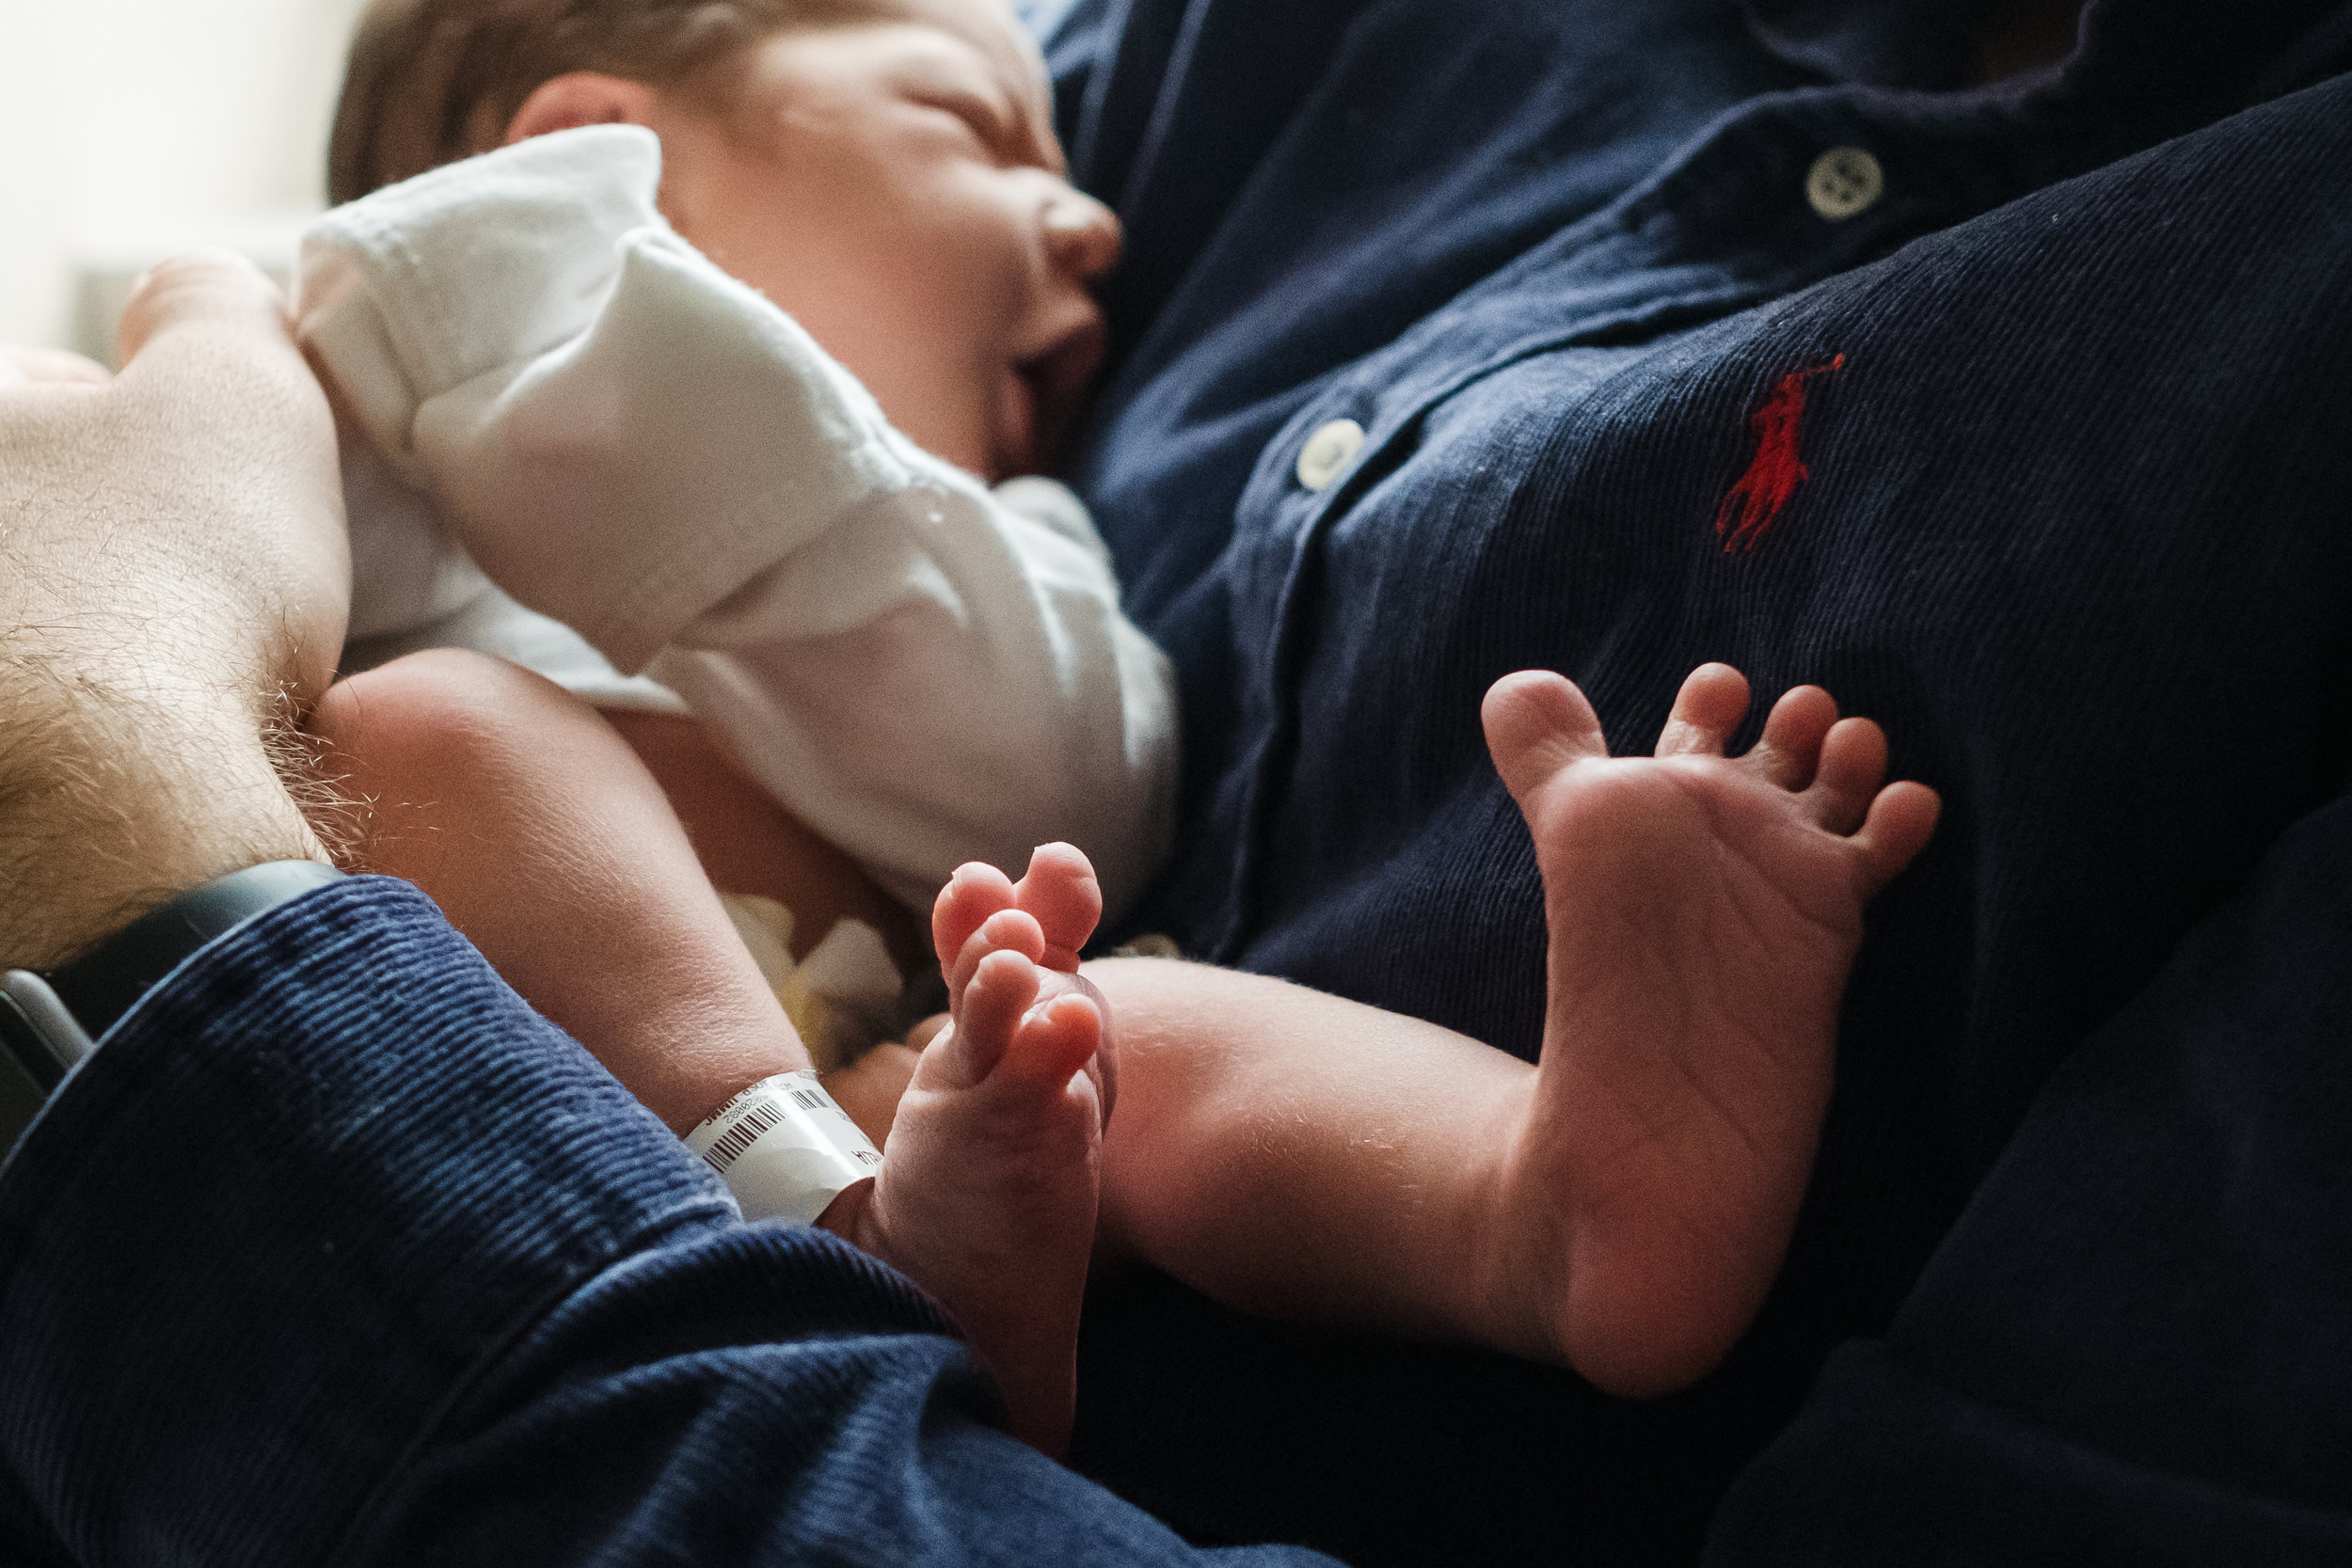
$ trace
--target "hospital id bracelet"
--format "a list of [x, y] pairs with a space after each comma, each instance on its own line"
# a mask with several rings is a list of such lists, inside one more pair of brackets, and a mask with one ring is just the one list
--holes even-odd
[[746, 1220], [780, 1218], [798, 1224], [812, 1225], [840, 1193], [875, 1174], [883, 1158], [866, 1136], [829, 1095], [813, 1070], [802, 1069], [769, 1077], [736, 1094], [684, 1139], [725, 1181]]

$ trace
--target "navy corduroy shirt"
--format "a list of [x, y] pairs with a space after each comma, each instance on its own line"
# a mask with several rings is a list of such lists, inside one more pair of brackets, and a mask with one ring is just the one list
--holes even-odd
[[1480, 739], [1478, 699], [1510, 670], [1557, 668], [1586, 689], [1616, 750], [1647, 751], [1684, 673], [1717, 658], [1749, 673], [1758, 703], [1810, 681], [1888, 728], [1895, 773], [1935, 785], [1947, 811], [1933, 845], [1875, 905], [1842, 1022], [1836, 1097], [1788, 1265], [1760, 1322], [1725, 1370], [1692, 1394], [1640, 1409], [1599, 1401], [1565, 1374], [1249, 1323], [1160, 1280], [1104, 1292], [1090, 1323], [1078, 1462], [1204, 1536], [1298, 1535], [1361, 1560], [1544, 1560], [1576, 1538], [1604, 1558], [1687, 1555], [1713, 1496], [1844, 1338], [1880, 1333], [2056, 1066], [2137, 994], [2284, 829], [2343, 790], [2352, 752], [2352, 10], [2316, 1], [2101, 0], [2072, 59], [1988, 87], [1969, 87], [1964, 6], [1540, 0], [1077, 0], [1047, 31], [1076, 178], [1120, 211], [1133, 252], [1109, 290], [1120, 359], [1074, 462], [1128, 585], [1128, 609], [1178, 662], [1188, 759], [1177, 860], [1131, 924], [1173, 934], [1188, 952], [1429, 1019], [1531, 1058], [1542, 1030], [1545, 927], [1533, 848]]

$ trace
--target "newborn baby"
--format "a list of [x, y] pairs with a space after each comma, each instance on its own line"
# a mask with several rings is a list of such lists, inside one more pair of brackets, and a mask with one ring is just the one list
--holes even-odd
[[[1827, 1100], [1837, 1004], [1868, 897], [1925, 843], [1936, 804], [1920, 785], [1882, 786], [1884, 739], [1808, 687], [1783, 695], [1747, 758], [1721, 754], [1749, 702], [1744, 680], [1719, 665], [1690, 677], [1654, 759], [1611, 759], [1584, 699], [1555, 674], [1508, 675], [1486, 701], [1488, 745], [1532, 828], [1547, 885], [1552, 958], [1544, 1056], [1533, 1067], [1427, 1024], [1256, 977], [1156, 959], [1077, 964], [1104, 904], [1091, 856], [1116, 857], [1115, 894], [1134, 886], [1156, 851], [1173, 743], [1164, 665], [1124, 621], [1090, 528], [1025, 522], [978, 485], [1036, 460], [1100, 353], [1100, 318], [1082, 287], [1116, 248], [1106, 216], [1060, 180], [1035, 50], [991, 0], [841, 8], [754, 27], [691, 71], [628, 75], [627, 54], [688, 14], [654, 0], [543, 6], [560, 68], [513, 96], [444, 97], [416, 126], [472, 128], [440, 157], [520, 142], [329, 214], [305, 260], [303, 330], [356, 426], [502, 588], [575, 627], [623, 674], [645, 664], [726, 737], [754, 777], [903, 896], [936, 887], [947, 846], [970, 843], [931, 920], [955, 1020], [920, 1052], [880, 1052], [838, 1085], [884, 1144], [878, 1175], [845, 1186], [817, 1220], [907, 1271], [954, 1314], [1005, 1387], [1014, 1431], [1052, 1452], [1068, 1434], [1078, 1305], [1090, 1259], [1140, 1256], [1240, 1307], [1470, 1339], [1573, 1366], [1608, 1389], [1655, 1393], [1698, 1377], [1739, 1338], [1780, 1265]], [[663, 793], [609, 725], [542, 678], [471, 655], [393, 660], [331, 689], [313, 721], [373, 816], [355, 858], [422, 884], [517, 988], [682, 1133], [806, 1054], [729, 927]], [[426, 0], [392, 9], [458, 58], [480, 5]], [[1034, 858], [1016, 885], [996, 845], [1046, 814], [1085, 819]], [[1096, 985], [1120, 1006], [1116, 1053]]]
[[[547, 84], [516, 116], [517, 145], [422, 176], [327, 214], [306, 237], [297, 305], [301, 337], [357, 433], [346, 469], [356, 570], [351, 670], [425, 645], [460, 645], [517, 659], [603, 707], [695, 716], [759, 787], [907, 906], [921, 909], [958, 863], [979, 857], [1018, 868], [1032, 844], [1055, 837], [1084, 845], [1118, 902], [1134, 894], [1164, 850], [1174, 801], [1174, 706], [1168, 662], [1123, 617], [1104, 547], [1074, 496], [1025, 472], [1102, 356], [1103, 319], [1086, 286], [1118, 253], [1116, 222], [1051, 172], [1041, 112], [945, 31], [898, 26], [779, 34], [755, 46], [718, 98], [709, 75], [670, 94], [580, 72]], [[1024, 156], [985, 149], [963, 117], [911, 101], [860, 119], [864, 73], [995, 101]], [[609, 91], [661, 130], [621, 124], [549, 129], [618, 109], [584, 95]], [[666, 211], [731, 271], [687, 243]], [[875, 378], [880, 404], [842, 361]]]

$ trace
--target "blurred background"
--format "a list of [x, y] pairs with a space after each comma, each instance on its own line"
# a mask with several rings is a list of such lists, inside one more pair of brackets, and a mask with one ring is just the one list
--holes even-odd
[[127, 282], [154, 259], [192, 243], [229, 244], [282, 274], [302, 221], [323, 206], [324, 150], [344, 48], [361, 0], [0, 0], [0, 341], [72, 348], [108, 361], [114, 315]]

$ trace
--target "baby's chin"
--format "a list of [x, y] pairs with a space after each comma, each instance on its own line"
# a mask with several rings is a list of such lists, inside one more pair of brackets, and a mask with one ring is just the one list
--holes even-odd
[[1104, 336], [1099, 318], [1071, 334], [1047, 354], [1015, 369], [1012, 378], [1016, 386], [1018, 413], [999, 428], [1018, 430], [1017, 438], [999, 447], [1010, 458], [1018, 458], [999, 478], [1021, 473], [1050, 472], [1060, 464], [1084, 407], [1086, 395], [1104, 358]]
[[953, 408], [933, 405], [918, 411], [882, 402], [882, 413], [900, 432], [927, 452], [991, 484], [1030, 470], [1021, 459], [1027, 447], [1007, 442], [1002, 433], [1001, 399], [993, 393], [969, 397]]
[[1009, 369], [1001, 375], [995, 397], [988, 465], [982, 475], [992, 483], [1038, 470], [1041, 465], [1039, 402], [1037, 392], [1024, 376]]
[[929, 408], [894, 410], [886, 401], [882, 410], [901, 431], [928, 451], [992, 484], [1021, 475], [1040, 472], [1053, 454], [1042, 448], [1039, 393], [1018, 371], [1007, 367], [982, 379], [950, 407], [935, 401]]

